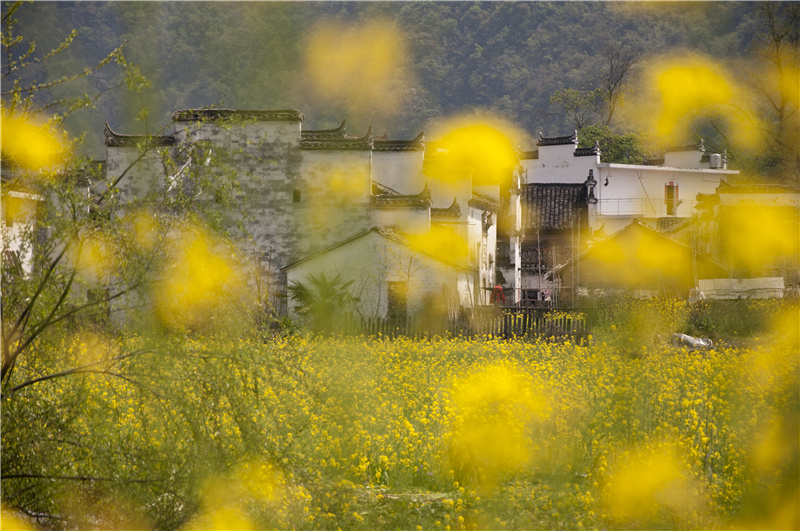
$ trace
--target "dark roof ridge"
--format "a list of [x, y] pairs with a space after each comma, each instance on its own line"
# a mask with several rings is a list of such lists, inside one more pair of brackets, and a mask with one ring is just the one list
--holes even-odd
[[414, 139], [408, 140], [394, 140], [379, 138], [374, 139], [373, 144], [373, 149], [376, 151], [416, 151], [425, 150], [424, 137], [424, 131], [418, 134]]
[[583, 188], [585, 185], [585, 183], [564, 183], [542, 182], [536, 182], [532, 183], [523, 183], [522, 188], [529, 187], [553, 188], [557, 187], [570, 188]]
[[457, 198], [454, 197], [453, 202], [449, 207], [441, 208], [431, 208], [431, 217], [460, 217], [461, 215], [460, 205], [458, 203]]
[[174, 135], [138, 135], [120, 134], [113, 131], [110, 127], [109, 123], [105, 121], [104, 137], [105, 135], [105, 145], [109, 147], [125, 147], [127, 146], [134, 147], [143, 142], [157, 146], [169, 146], [174, 145], [176, 141]]
[[330, 129], [309, 130], [301, 131], [301, 138], [332, 138], [330, 137], [339, 138], [344, 138], [346, 135], [346, 128], [347, 120], [345, 119], [338, 127]]
[[594, 146], [586, 148], [576, 148], [573, 155], [577, 157], [582, 156], [601, 155], [602, 153], [600, 149], [599, 143], [596, 139]]
[[553, 137], [544, 137], [542, 132], [539, 132], [539, 141], [537, 142], [537, 146], [545, 146], [560, 145], [577, 144], [577, 129], [572, 134], [567, 136]]
[[665, 162], [665, 157], [649, 159], [644, 153], [642, 156], [643, 165], [652, 166], [663, 166]]
[[245, 110], [223, 109], [187, 109], [178, 111], [172, 113], [172, 122], [178, 122], [216, 120], [230, 119], [235, 118], [256, 120], [259, 121], [303, 121], [303, 116], [302, 112], [292, 109], [272, 110]]
[[351, 135], [347, 134], [346, 133], [345, 138], [351, 140], [370, 139], [374, 136], [373, 127], [374, 126], [370, 125], [366, 134], [362, 136], [356, 135]]
[[468, 201], [468, 205], [479, 208], [483, 210], [495, 211], [499, 210], [500, 202], [491, 198], [484, 196], [473, 191], [472, 194], [472, 198]]
[[303, 138], [301, 134], [300, 145], [300, 149], [313, 150], [372, 150], [373, 146], [373, 129], [371, 125], [366, 134], [362, 136], [347, 135], [343, 137]]
[[373, 194], [370, 199], [372, 205], [379, 208], [386, 207], [430, 207], [431, 203], [431, 192], [426, 181], [423, 191], [417, 194]]
[[372, 184], [373, 190], [378, 189], [380, 193], [376, 193], [373, 191], [373, 194], [378, 195], [384, 195], [382, 194], [391, 195], [402, 195], [401, 193], [393, 189], [374, 180], [373, 179]]

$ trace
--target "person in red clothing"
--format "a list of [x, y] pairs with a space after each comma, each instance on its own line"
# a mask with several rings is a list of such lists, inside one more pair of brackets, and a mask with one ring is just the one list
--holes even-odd
[[493, 289], [492, 293], [490, 297], [490, 303], [494, 303], [499, 305], [501, 303], [505, 303], [506, 299], [503, 293], [502, 286], [498, 284]]

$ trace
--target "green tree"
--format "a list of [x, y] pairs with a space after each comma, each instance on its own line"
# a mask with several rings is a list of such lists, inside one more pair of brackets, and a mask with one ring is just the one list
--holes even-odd
[[[706, 145], [714, 147], [715, 151], [727, 150], [732, 165], [742, 171], [741, 179], [766, 179], [774, 182], [797, 183], [800, 179], [800, 64], [800, 7], [797, 3], [764, 1], [754, 4], [748, 22], [753, 37], [748, 43], [741, 58], [731, 62], [730, 71], [731, 77], [742, 96], [741, 100], [699, 118], [694, 125], [693, 136], [706, 139]], [[730, 116], [738, 117], [733, 123]]]
[[[758, 27], [752, 46], [753, 58], [742, 69], [746, 81], [757, 97], [754, 113], [759, 122], [764, 125], [766, 140], [763, 151], [755, 155], [754, 165], [757, 172], [774, 180], [786, 182], [800, 182], [800, 83], [800, 5], [796, 3], [770, 2], [760, 2], [756, 8]], [[734, 145], [730, 147], [742, 154]]]
[[617, 109], [623, 102], [625, 93], [630, 87], [633, 70], [641, 57], [641, 53], [631, 48], [625, 43], [607, 45], [600, 54], [604, 62], [603, 71], [590, 83], [596, 87], [586, 90], [578, 90], [570, 88], [563, 88], [556, 91], [550, 98], [551, 105], [555, 105], [570, 123], [577, 129], [582, 129], [586, 126], [597, 123], [607, 127], [611, 125]]
[[643, 134], [639, 132], [629, 132], [621, 134], [614, 133], [608, 126], [598, 124], [584, 126], [579, 132], [579, 147], [591, 147], [598, 144], [601, 152], [601, 161], [606, 162], [628, 164], [642, 164], [646, 144]]
[[581, 129], [597, 121], [604, 101], [604, 94], [601, 88], [597, 88], [588, 91], [584, 91], [568, 88], [556, 90], [550, 98], [550, 103], [555, 105], [561, 109], [567, 121], [577, 129]]
[[[193, 512], [192, 486], [206, 463], [222, 466], [240, 454], [226, 454], [205, 430], [214, 420], [213, 405], [221, 401], [219, 386], [208, 386], [207, 401], [184, 400], [187, 390], [175, 385], [197, 361], [180, 340], [199, 325], [183, 319], [183, 329], [151, 314], [161, 292], [171, 295], [166, 309], [176, 314], [199, 301], [198, 274], [212, 272], [218, 285], [231, 268], [219, 260], [209, 233], [232, 225], [230, 199], [237, 191], [237, 177], [228, 164], [238, 155], [217, 149], [212, 152], [203, 141], [172, 145], [168, 136], [149, 134], [150, 120], [142, 95], [150, 84], [118, 48], [96, 65], [50, 82], [27, 71], [59, 59], [76, 37], [74, 31], [53, 51], [36, 56], [36, 45], [17, 34], [15, 17], [22, 3], [3, 4], [2, 192], [3, 196], [2, 353], [2, 502], [50, 525], [89, 526], [85, 521], [59, 522], [62, 517], [80, 517], [68, 508], [71, 503], [88, 505], [121, 496], [140, 507], [152, 507], [150, 515], [160, 527], [175, 528]], [[129, 165], [112, 174], [101, 163], [77, 156], [76, 144], [62, 132], [64, 116], [91, 106], [96, 94], [66, 99], [53, 95], [52, 90], [114, 65], [119, 67], [116, 80], [141, 102], [139, 115], [147, 134], [128, 140], [137, 150]], [[7, 207], [20, 197], [36, 205], [24, 220], [9, 214]], [[136, 197], [126, 192], [124, 185], [134, 177], [146, 185]], [[232, 369], [227, 361], [216, 364], [216, 351], [206, 359], [221, 374]], [[120, 421], [133, 411], [134, 404], [139, 410], [136, 422]], [[217, 296], [210, 304], [230, 298], [212, 286]], [[8, 267], [15, 255], [26, 267]], [[176, 455], [174, 449], [184, 444], [186, 455]], [[103, 519], [100, 527], [117, 527]], [[206, 313], [206, 323], [218, 314]], [[239, 312], [234, 321], [246, 321]]]

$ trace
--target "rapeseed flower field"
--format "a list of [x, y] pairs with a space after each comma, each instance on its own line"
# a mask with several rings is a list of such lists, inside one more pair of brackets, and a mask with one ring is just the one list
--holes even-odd
[[[627, 336], [625, 325], [612, 325], [584, 342], [451, 337], [426, 339], [292, 336], [265, 339], [220, 337], [128, 337], [123, 341], [87, 334], [70, 336], [22, 369], [33, 375], [59, 360], [109, 359], [123, 352], [138, 352], [113, 366], [99, 365], [97, 371], [41, 382], [19, 390], [2, 405], [4, 476], [3, 489], [4, 503], [25, 502], [51, 514], [69, 515], [86, 528], [143, 529], [567, 529], [792, 529], [798, 526], [798, 415], [799, 407], [795, 312], [778, 323], [783, 333], [699, 353]], [[680, 318], [684, 310], [669, 302], [664, 320]], [[4, 528], [14, 529], [15, 514], [4, 509]], [[29, 425], [41, 426], [35, 438], [22, 437]], [[29, 516], [16, 522], [25, 529], [36, 521]], [[24, 476], [32, 473], [56, 479], [44, 482]], [[95, 479], [90, 481], [58, 481], [66, 477]]]

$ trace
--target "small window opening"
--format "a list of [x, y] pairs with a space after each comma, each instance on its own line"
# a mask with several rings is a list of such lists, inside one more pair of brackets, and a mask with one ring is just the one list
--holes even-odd
[[678, 185], [673, 182], [674, 181], [669, 181], [667, 185], [665, 185], [665, 202], [667, 213], [667, 215], [676, 215], [679, 203], [678, 190]]
[[294, 190], [293, 193], [293, 202], [295, 203], [299, 203], [301, 198], [301, 194], [300, 190]]

